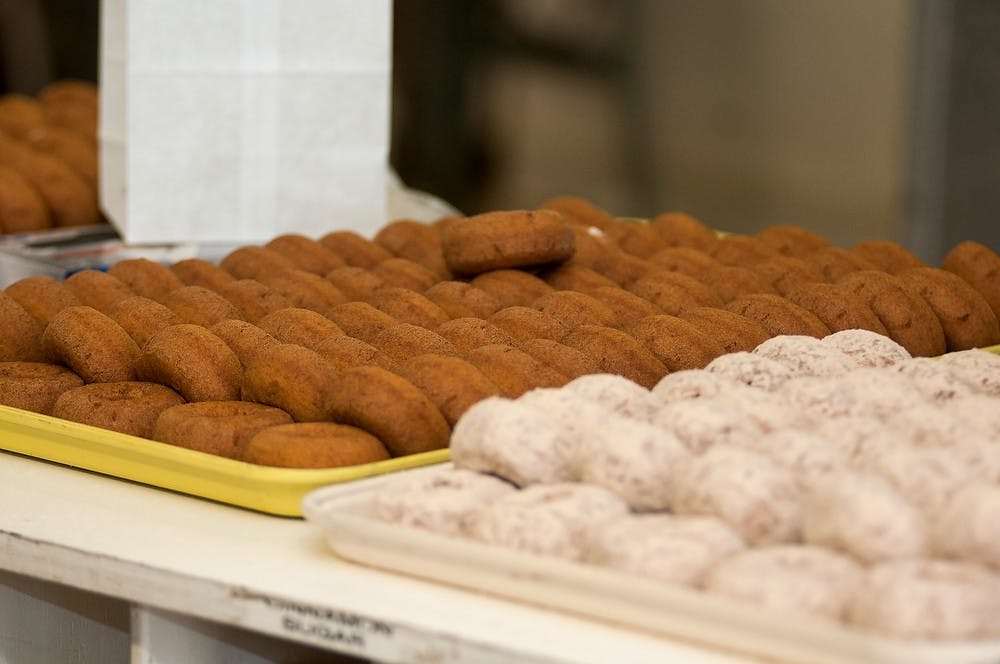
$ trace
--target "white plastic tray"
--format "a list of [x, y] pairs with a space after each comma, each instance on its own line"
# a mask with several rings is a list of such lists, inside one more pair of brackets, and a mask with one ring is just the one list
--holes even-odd
[[664, 635], [754, 655], [801, 662], [844, 664], [861, 662], [923, 664], [1000, 663], [1000, 639], [975, 642], [929, 642], [903, 641], [876, 636], [843, 625], [780, 613], [687, 589], [654, 584], [638, 578], [592, 566], [508, 550], [377, 521], [372, 515], [372, 500], [375, 490], [403, 474], [439, 472], [439, 466], [314, 490], [305, 496], [302, 509], [306, 519], [321, 528], [331, 549], [342, 557], [363, 564], [407, 574]]

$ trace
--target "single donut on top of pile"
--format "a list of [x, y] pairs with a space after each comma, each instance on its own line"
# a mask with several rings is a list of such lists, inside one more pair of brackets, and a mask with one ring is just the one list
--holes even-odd
[[451, 272], [461, 275], [473, 275], [491, 270], [540, 265], [565, 261], [574, 254], [574, 236], [566, 219], [562, 214], [551, 210], [526, 210], [519, 211], [483, 213], [448, 225], [442, 231], [441, 241], [445, 262]]

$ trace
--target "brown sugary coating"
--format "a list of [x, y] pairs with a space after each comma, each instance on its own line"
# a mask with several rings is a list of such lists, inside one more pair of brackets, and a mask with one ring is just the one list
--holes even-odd
[[861, 270], [872, 270], [877, 269], [875, 265], [861, 256], [841, 247], [829, 246], [816, 250], [803, 259], [813, 266], [823, 277], [828, 282], [835, 282], [848, 273]]
[[145, 258], [134, 258], [120, 261], [111, 266], [107, 272], [118, 279], [132, 290], [136, 294], [161, 303], [166, 296], [173, 291], [185, 285], [168, 267]]
[[756, 234], [756, 238], [771, 246], [783, 255], [803, 259], [817, 250], [830, 246], [828, 241], [822, 236], [812, 231], [798, 226], [784, 225], [775, 225], [763, 229]]
[[44, 129], [46, 122], [41, 105], [33, 98], [23, 94], [11, 93], [0, 96], [0, 130], [12, 137], [21, 138], [26, 136], [32, 131], [38, 129]]
[[679, 272], [697, 278], [703, 274], [723, 265], [707, 253], [690, 247], [680, 246], [664, 248], [648, 258], [649, 262], [654, 266], [672, 272]]
[[234, 304], [218, 293], [201, 286], [184, 286], [173, 291], [163, 300], [163, 304], [177, 316], [180, 322], [201, 325], [205, 327], [209, 327], [221, 321], [232, 319], [242, 320], [243, 315]]
[[0, 234], [19, 233], [36, 231], [51, 227], [53, 222], [44, 198], [34, 186], [14, 169], [0, 165]]
[[52, 408], [52, 415], [59, 418], [144, 438], [152, 438], [157, 418], [165, 409], [184, 403], [184, 399], [177, 392], [166, 386], [152, 382], [126, 381], [88, 384], [65, 391], [56, 400]]
[[983, 296], [958, 275], [939, 268], [923, 267], [901, 271], [895, 276], [916, 291], [928, 304], [937, 317], [944, 331], [948, 352], [1000, 344], [1000, 328], [996, 316]]
[[364, 300], [368, 297], [378, 288], [384, 285], [382, 279], [373, 274], [369, 269], [353, 266], [343, 266], [330, 271], [324, 277], [333, 285], [350, 301]]
[[418, 264], [436, 275], [436, 280], [451, 277], [443, 255], [441, 232], [435, 226], [410, 219], [400, 219], [389, 223], [378, 231], [373, 241], [387, 250], [395, 256]]
[[876, 269], [893, 274], [906, 269], [925, 266], [923, 262], [899, 243], [885, 240], [870, 240], [861, 242], [850, 248], [850, 252], [872, 263]]
[[338, 370], [342, 370], [358, 366], [373, 365], [390, 371], [397, 372], [398, 364], [375, 347], [359, 339], [346, 335], [332, 337], [318, 344], [314, 349], [317, 353]]
[[86, 182], [90, 189], [96, 192], [99, 186], [98, 175], [98, 154], [94, 144], [78, 133], [69, 129], [53, 126], [32, 130], [24, 139], [33, 149], [49, 155], [63, 162], [67, 165]]
[[568, 382], [568, 378], [530, 355], [511, 346], [499, 345], [485, 345], [464, 354], [464, 359], [476, 367], [493, 383], [499, 388], [501, 394], [508, 398], [516, 398], [528, 391], [540, 387], [559, 387]]
[[559, 320], [544, 312], [524, 306], [510, 306], [502, 309], [490, 317], [489, 321], [501, 329], [516, 341], [522, 341], [534, 338], [543, 338], [558, 340], [568, 332], [569, 328]]
[[291, 307], [293, 303], [279, 292], [254, 279], [238, 279], [222, 287], [218, 293], [235, 307], [243, 319], [255, 323], [268, 314], [278, 310]]
[[586, 294], [576, 291], [562, 290], [546, 294], [535, 300], [530, 306], [557, 319], [570, 329], [583, 325], [599, 325], [609, 327], [620, 327], [621, 323], [614, 311], [602, 302]]
[[651, 351], [670, 372], [703, 368], [712, 360], [727, 352], [722, 343], [693, 323], [678, 317], [664, 314], [645, 318], [634, 322], [626, 328], [626, 332]]
[[587, 293], [592, 290], [602, 287], [618, 287], [616, 282], [590, 268], [577, 264], [565, 263], [541, 273], [541, 278], [556, 290], [569, 290]]
[[441, 281], [427, 289], [424, 294], [427, 298], [439, 306], [452, 318], [460, 318], [473, 317], [486, 319], [501, 308], [501, 303], [495, 296], [469, 283], [458, 281]]
[[413, 356], [428, 353], [458, 356], [459, 352], [448, 340], [432, 330], [419, 326], [407, 323], [398, 323], [387, 328], [374, 337], [369, 343], [395, 362], [400, 363]]
[[746, 235], [732, 234], [718, 239], [712, 250], [712, 257], [724, 265], [749, 266], [780, 255], [777, 250], [770, 245], [755, 237]]
[[366, 301], [377, 309], [391, 316], [399, 322], [414, 324], [432, 330], [450, 319], [449, 315], [441, 308], [419, 292], [400, 287], [383, 287], [372, 293]]
[[890, 338], [901, 345], [914, 356], [938, 356], [946, 351], [946, 339], [939, 320], [925, 300], [907, 285], [884, 271], [866, 271], [851, 272], [837, 282], [860, 297], [873, 311], [885, 327]]
[[91, 189], [82, 177], [60, 160], [31, 148], [7, 136], [0, 135], [0, 162], [12, 168], [39, 191], [51, 213], [54, 224], [60, 227], [95, 225], [101, 221], [96, 192]]
[[500, 328], [487, 320], [470, 317], [449, 320], [437, 328], [436, 332], [451, 343], [458, 352], [465, 353], [475, 348], [486, 345], [495, 344], [514, 346], [516, 341]]
[[288, 344], [297, 344], [309, 348], [313, 348], [320, 343], [332, 337], [345, 335], [343, 330], [333, 322], [315, 311], [299, 308], [287, 308], [269, 314], [258, 321], [258, 326], [279, 341]]
[[595, 299], [603, 303], [611, 309], [623, 324], [651, 315], [663, 314], [664, 311], [651, 302], [628, 291], [617, 287], [603, 287], [592, 290], [588, 294]]
[[38, 362], [46, 361], [46, 355], [43, 349], [42, 342], [43, 327], [15, 300], [5, 293], [0, 292], [0, 361], [15, 361]]
[[606, 252], [594, 266], [595, 270], [611, 279], [623, 288], [627, 288], [633, 283], [657, 268], [648, 261], [637, 256], [616, 249]]
[[285, 468], [329, 468], [353, 466], [381, 461], [390, 458], [389, 452], [380, 440], [360, 428], [329, 422], [312, 422], [280, 425], [263, 430], [253, 437], [244, 450], [242, 460], [248, 463]]
[[605, 231], [607, 235], [622, 251], [641, 258], [646, 259], [668, 246], [656, 229], [647, 223], [634, 221], [619, 221]]
[[629, 291], [648, 300], [668, 314], [676, 315], [686, 310], [701, 306], [720, 306], [724, 303], [715, 295], [709, 287], [692, 277], [680, 273], [657, 270], [646, 275], [629, 286]]
[[92, 307], [102, 312], [106, 312], [114, 304], [135, 294], [125, 283], [113, 276], [100, 270], [92, 269], [86, 269], [75, 273], [63, 281], [64, 286], [72, 292], [82, 304]]
[[41, 362], [1, 361], [0, 366], [0, 404], [42, 414], [50, 414], [55, 401], [63, 392], [84, 385], [83, 380], [73, 372], [61, 366]]
[[252, 323], [236, 319], [227, 319], [219, 322], [209, 327], [209, 331], [221, 339], [234, 353], [244, 368], [258, 355], [271, 347], [279, 344], [278, 340]]
[[887, 336], [888, 332], [878, 317], [862, 298], [838, 284], [820, 283], [805, 283], [786, 294], [787, 299], [814, 314], [833, 332], [851, 329], [863, 329]]
[[242, 399], [281, 408], [297, 422], [313, 422], [330, 420], [330, 413], [327, 401], [338, 388], [334, 380], [339, 371], [315, 351], [298, 345], [278, 343], [263, 350], [250, 358], [244, 369], [242, 384]]
[[943, 269], [958, 275], [976, 289], [987, 301], [996, 316], [1000, 319], [1000, 256], [988, 247], [978, 242], [970, 241], [964, 241], [955, 246], [945, 257], [941, 265]]
[[372, 274], [381, 280], [388, 287], [401, 287], [420, 292], [425, 291], [440, 280], [439, 276], [425, 267], [411, 260], [399, 257], [384, 260], [371, 269]]
[[601, 369], [597, 360], [579, 350], [549, 339], [536, 338], [517, 343], [516, 347], [571, 380], [584, 375], [599, 373]]
[[137, 295], [119, 301], [108, 310], [107, 315], [124, 329], [141, 349], [153, 334], [165, 327], [183, 322], [172, 310], [160, 303], [146, 297]]
[[20, 305], [36, 320], [43, 326], [47, 325], [53, 316], [63, 309], [70, 306], [79, 306], [83, 304], [64, 284], [46, 276], [34, 276], [21, 279], [8, 286], [5, 293]]
[[262, 283], [283, 296], [294, 306], [312, 310], [326, 316], [332, 308], [348, 301], [348, 297], [328, 280], [311, 272], [300, 270], [289, 270], [262, 276]]
[[37, 96], [39, 102], [43, 104], [56, 102], [69, 103], [76, 103], [97, 108], [99, 93], [97, 86], [92, 82], [79, 79], [66, 78], [53, 81], [45, 85]]
[[212, 290], [217, 291], [227, 284], [237, 279], [215, 264], [200, 258], [191, 258], [176, 262], [169, 269], [185, 284], [191, 286], [198, 286]]
[[365, 302], [349, 302], [333, 308], [328, 315], [345, 333], [369, 343], [383, 331], [399, 323], [395, 318]]
[[472, 364], [457, 357], [432, 354], [424, 354], [408, 359], [401, 364], [397, 373], [422, 391], [439, 410], [450, 426], [454, 426], [463, 413], [480, 400], [500, 394], [500, 388], [486, 377], [481, 371]]
[[443, 254], [449, 270], [455, 274], [472, 275], [499, 269], [534, 266], [565, 261], [573, 256], [575, 244], [571, 225], [562, 214], [551, 210], [519, 210], [490, 212], [469, 217], [463, 221], [451, 224], [443, 229], [441, 237]]
[[138, 378], [166, 385], [174, 389], [188, 401], [227, 401], [239, 399], [242, 369], [239, 359], [224, 341], [201, 326], [190, 324], [180, 324], [164, 328], [153, 335], [147, 342], [135, 363], [135, 371]]
[[341, 230], [329, 233], [321, 237], [318, 241], [325, 247], [333, 252], [349, 266], [370, 269], [382, 261], [393, 257], [392, 253], [383, 247], [353, 231], [347, 230]]
[[590, 201], [580, 197], [572, 196], [558, 196], [547, 200], [540, 205], [538, 209], [553, 210], [564, 215], [571, 223], [606, 230], [616, 223], [615, 218], [610, 214]]
[[662, 239], [670, 246], [685, 246], [707, 252], [711, 251], [717, 241], [717, 234], [704, 223], [685, 213], [677, 212], [670, 212], [657, 215], [650, 221], [650, 225], [657, 231]]
[[528, 272], [520, 270], [501, 269], [487, 272], [478, 275], [470, 281], [471, 285], [485, 291], [498, 300], [501, 308], [529, 304], [546, 293], [552, 292], [554, 288], [538, 277]]
[[751, 267], [776, 293], [783, 295], [802, 284], [823, 281], [822, 275], [810, 265], [802, 259], [786, 256], [780, 256], [759, 262]]
[[296, 269], [295, 264], [285, 256], [273, 250], [259, 246], [243, 246], [233, 250], [221, 259], [219, 266], [238, 280], [253, 279], [263, 282], [262, 277], [279, 272]]
[[710, 337], [719, 342], [727, 353], [742, 352], [749, 352], [768, 339], [770, 335], [765, 328], [755, 321], [725, 309], [712, 307], [698, 307], [682, 313], [679, 317], [693, 324]]
[[296, 233], [286, 233], [277, 236], [266, 243], [264, 247], [279, 254], [292, 262], [295, 268], [323, 277], [334, 269], [345, 265], [344, 261], [334, 252], [317, 241], [304, 235]]
[[605, 258], [609, 252], [621, 252], [607, 236], [603, 231], [596, 227], [587, 227], [571, 222], [571, 231], [574, 237], [575, 250], [573, 256], [563, 264], [578, 265], [595, 269]]
[[139, 348], [126, 331], [108, 316], [89, 306], [66, 307], [54, 316], [42, 335], [42, 344], [46, 355], [54, 361], [70, 368], [87, 383], [131, 381], [137, 377], [133, 367], [139, 355]]
[[830, 334], [830, 330], [816, 315], [781, 296], [767, 293], [760, 293], [742, 296], [726, 304], [724, 308], [754, 320], [767, 330], [770, 336], [787, 335], [802, 335], [822, 338]]
[[620, 375], [648, 389], [652, 388], [668, 371], [667, 367], [648, 349], [633, 337], [625, 332], [611, 328], [596, 326], [580, 326], [560, 339], [560, 343], [575, 349], [596, 360], [602, 372]]
[[90, 106], [74, 103], [68, 103], [63, 100], [43, 104], [43, 112], [46, 122], [50, 125], [66, 128], [77, 132], [96, 144], [96, 138], [98, 122], [98, 109]]
[[723, 303], [728, 303], [742, 296], [760, 293], [774, 293], [773, 289], [756, 273], [748, 267], [736, 266], [722, 266], [703, 274], [699, 279], [717, 295]]
[[447, 447], [450, 431], [447, 421], [425, 394], [404, 378], [377, 367], [365, 366], [344, 370], [335, 376], [334, 389], [327, 402], [329, 415], [334, 421], [359, 427], [380, 439], [393, 456], [403, 456]]
[[170, 407], [162, 411], [156, 420], [152, 435], [152, 439], [165, 443], [227, 458], [240, 459], [251, 439], [260, 432], [270, 427], [292, 424], [292, 417], [282, 410], [262, 404], [243, 401], [205, 401], [194, 403], [186, 403]]

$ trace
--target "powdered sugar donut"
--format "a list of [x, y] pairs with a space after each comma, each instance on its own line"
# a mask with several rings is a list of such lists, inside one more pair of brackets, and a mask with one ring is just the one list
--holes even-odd
[[841, 449], [832, 445], [822, 436], [810, 429], [788, 428], [769, 432], [756, 439], [753, 445], [753, 451], [763, 454], [790, 471], [800, 489], [807, 489], [833, 474], [845, 471], [849, 468], [849, 458]]
[[706, 571], [718, 561], [746, 548], [735, 531], [722, 521], [712, 517], [646, 514], [632, 515], [601, 525], [590, 532], [584, 561], [668, 584], [696, 586], [700, 584]]
[[471, 516], [478, 510], [504, 495], [517, 490], [510, 484], [492, 476], [463, 469], [445, 468], [437, 471], [412, 477], [402, 477], [388, 483], [376, 492], [373, 501], [373, 515], [380, 520], [418, 528], [446, 535], [459, 536], [467, 534]]
[[946, 354], [939, 359], [957, 373], [960, 378], [982, 393], [1000, 397], [1000, 355], [977, 349], [971, 349]]
[[987, 435], [993, 440], [1000, 440], [1000, 409], [996, 398], [978, 394], [974, 394], [963, 397], [959, 397], [947, 402], [943, 406], [948, 412], [959, 418], [970, 426]]
[[840, 382], [828, 377], [803, 376], [788, 381], [782, 386], [780, 393], [786, 400], [790, 408], [803, 413], [811, 419], [821, 421], [833, 418], [852, 417], [865, 418], [874, 417], [875, 408], [853, 391], [843, 387]]
[[932, 544], [935, 554], [986, 564], [1000, 570], [1000, 486], [985, 484], [972, 484], [955, 492], [939, 514], [932, 521]]
[[921, 448], [900, 444], [880, 449], [872, 449], [866, 456], [857, 458], [856, 464], [860, 469], [877, 474], [886, 480], [905, 497], [927, 513], [933, 514], [945, 504], [956, 490], [974, 478], [969, 471], [964, 461], [947, 448]]
[[651, 424], [614, 415], [610, 416], [588, 435], [580, 439], [578, 449], [578, 468], [581, 481], [601, 486], [616, 492], [636, 511], [649, 511], [666, 510], [671, 506], [675, 485], [675, 478], [691, 459], [691, 455], [681, 442], [671, 433]]
[[828, 619], [839, 620], [844, 616], [853, 594], [860, 585], [863, 577], [862, 567], [849, 558], [822, 547], [803, 545], [783, 545], [750, 549], [725, 559], [708, 573], [705, 583], [706, 590], [761, 606], [795, 615], [805, 614]]
[[564, 385], [563, 389], [572, 394], [600, 404], [605, 408], [624, 416], [646, 421], [651, 421], [658, 408], [658, 403], [646, 388], [622, 376], [614, 374], [589, 374], [575, 379]]
[[922, 558], [886, 561], [869, 569], [849, 609], [850, 622], [858, 626], [895, 637], [914, 639], [977, 639], [1000, 636], [1000, 576], [972, 563]]
[[872, 452], [902, 444], [899, 436], [885, 425], [881, 420], [868, 417], [845, 417], [832, 420], [813, 422], [813, 430], [826, 441], [845, 455], [853, 466], [862, 463]]
[[499, 397], [489, 397], [470, 407], [460, 418], [453, 429], [450, 444], [454, 467], [495, 474], [520, 486], [538, 483], [549, 483], [567, 481], [573, 478], [571, 447], [565, 440], [563, 432], [555, 423], [534, 409], [515, 401]]
[[775, 391], [765, 391], [740, 384], [737, 388], [719, 394], [717, 400], [720, 405], [740, 411], [762, 431], [766, 433], [790, 427], [807, 425], [809, 421], [804, 412], [789, 407], [788, 401], [780, 389]]
[[793, 372], [785, 365], [769, 358], [749, 352], [741, 351], [720, 356], [712, 360], [704, 369], [709, 372], [722, 375], [749, 386], [766, 390], [775, 390], [782, 384], [793, 376]]
[[977, 392], [946, 364], [934, 358], [920, 357], [905, 360], [893, 365], [892, 370], [908, 378], [913, 386], [924, 398], [934, 401], [945, 401], [959, 397], [969, 396]]
[[839, 377], [831, 379], [840, 389], [853, 394], [861, 402], [867, 405], [870, 412], [877, 417], [884, 417], [901, 409], [924, 403], [927, 399], [908, 377], [893, 370], [879, 367], [865, 367], [851, 371]]
[[896, 557], [913, 557], [926, 554], [928, 550], [927, 525], [921, 513], [885, 481], [873, 475], [844, 471], [832, 475], [818, 482], [808, 494], [803, 506], [803, 535], [806, 542], [826, 546], [843, 551], [868, 564]]
[[753, 439], [762, 433], [762, 427], [734, 402], [720, 397], [715, 397], [679, 402], [664, 406], [657, 414], [653, 424], [673, 433], [693, 454], [702, 454], [714, 445], [725, 444], [746, 448], [751, 446]]
[[667, 404], [691, 399], [712, 397], [729, 390], [735, 389], [742, 384], [720, 373], [706, 371], [702, 369], [690, 369], [667, 374], [650, 391], [660, 404]]
[[763, 455], [728, 445], [717, 445], [700, 457], [694, 459], [678, 477], [673, 510], [679, 514], [695, 514], [716, 516], [732, 526], [747, 543], [755, 545], [792, 541], [798, 536], [800, 523], [799, 491], [790, 473]]
[[774, 360], [789, 368], [795, 376], [837, 376], [859, 366], [858, 362], [835, 346], [813, 337], [804, 335], [779, 335], [764, 342], [754, 349], [754, 354]]
[[832, 346], [851, 357], [860, 367], [881, 367], [894, 365], [910, 358], [911, 354], [902, 346], [887, 336], [863, 329], [849, 329], [833, 333], [824, 338], [822, 342]]
[[626, 516], [629, 507], [614, 493], [601, 487], [577, 483], [558, 483], [547, 485], [535, 485], [499, 498], [476, 514], [471, 523], [470, 533], [475, 540], [528, 552], [577, 560], [582, 559], [585, 552], [587, 532], [600, 524]]

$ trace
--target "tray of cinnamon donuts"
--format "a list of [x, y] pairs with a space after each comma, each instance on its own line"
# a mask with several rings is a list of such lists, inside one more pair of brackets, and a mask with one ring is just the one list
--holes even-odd
[[[193, 257], [166, 263], [135, 257], [59, 279], [31, 275], [9, 285], [0, 296], [0, 402], [6, 428], [22, 430], [15, 451], [268, 512], [299, 515], [301, 497], [316, 486], [449, 459], [451, 433], [464, 412], [489, 397], [516, 398], [535, 388], [555, 388], [586, 375], [612, 374], [650, 389], [669, 374], [700, 367], [783, 334], [820, 338], [845, 329], [865, 329], [896, 342], [917, 357], [998, 344], [997, 254], [976, 242], [956, 246], [940, 269], [924, 265], [902, 247], [868, 243], [840, 250], [806, 229], [775, 226], [752, 236], [720, 235], [692, 216], [670, 212], [646, 221], [620, 220], [581, 198], [557, 198], [533, 210], [500, 211], [427, 223], [398, 218], [368, 237], [337, 229], [315, 239], [288, 232], [258, 246], [239, 246], [215, 262]], [[253, 474], [260, 489], [252, 500], [231, 488]], [[96, 436], [110, 441], [99, 454], [85, 441]], [[70, 432], [72, 440], [48, 444], [55, 434]], [[206, 481], [179, 481], [186, 469]], [[271, 500], [266, 476], [282, 498]]]

